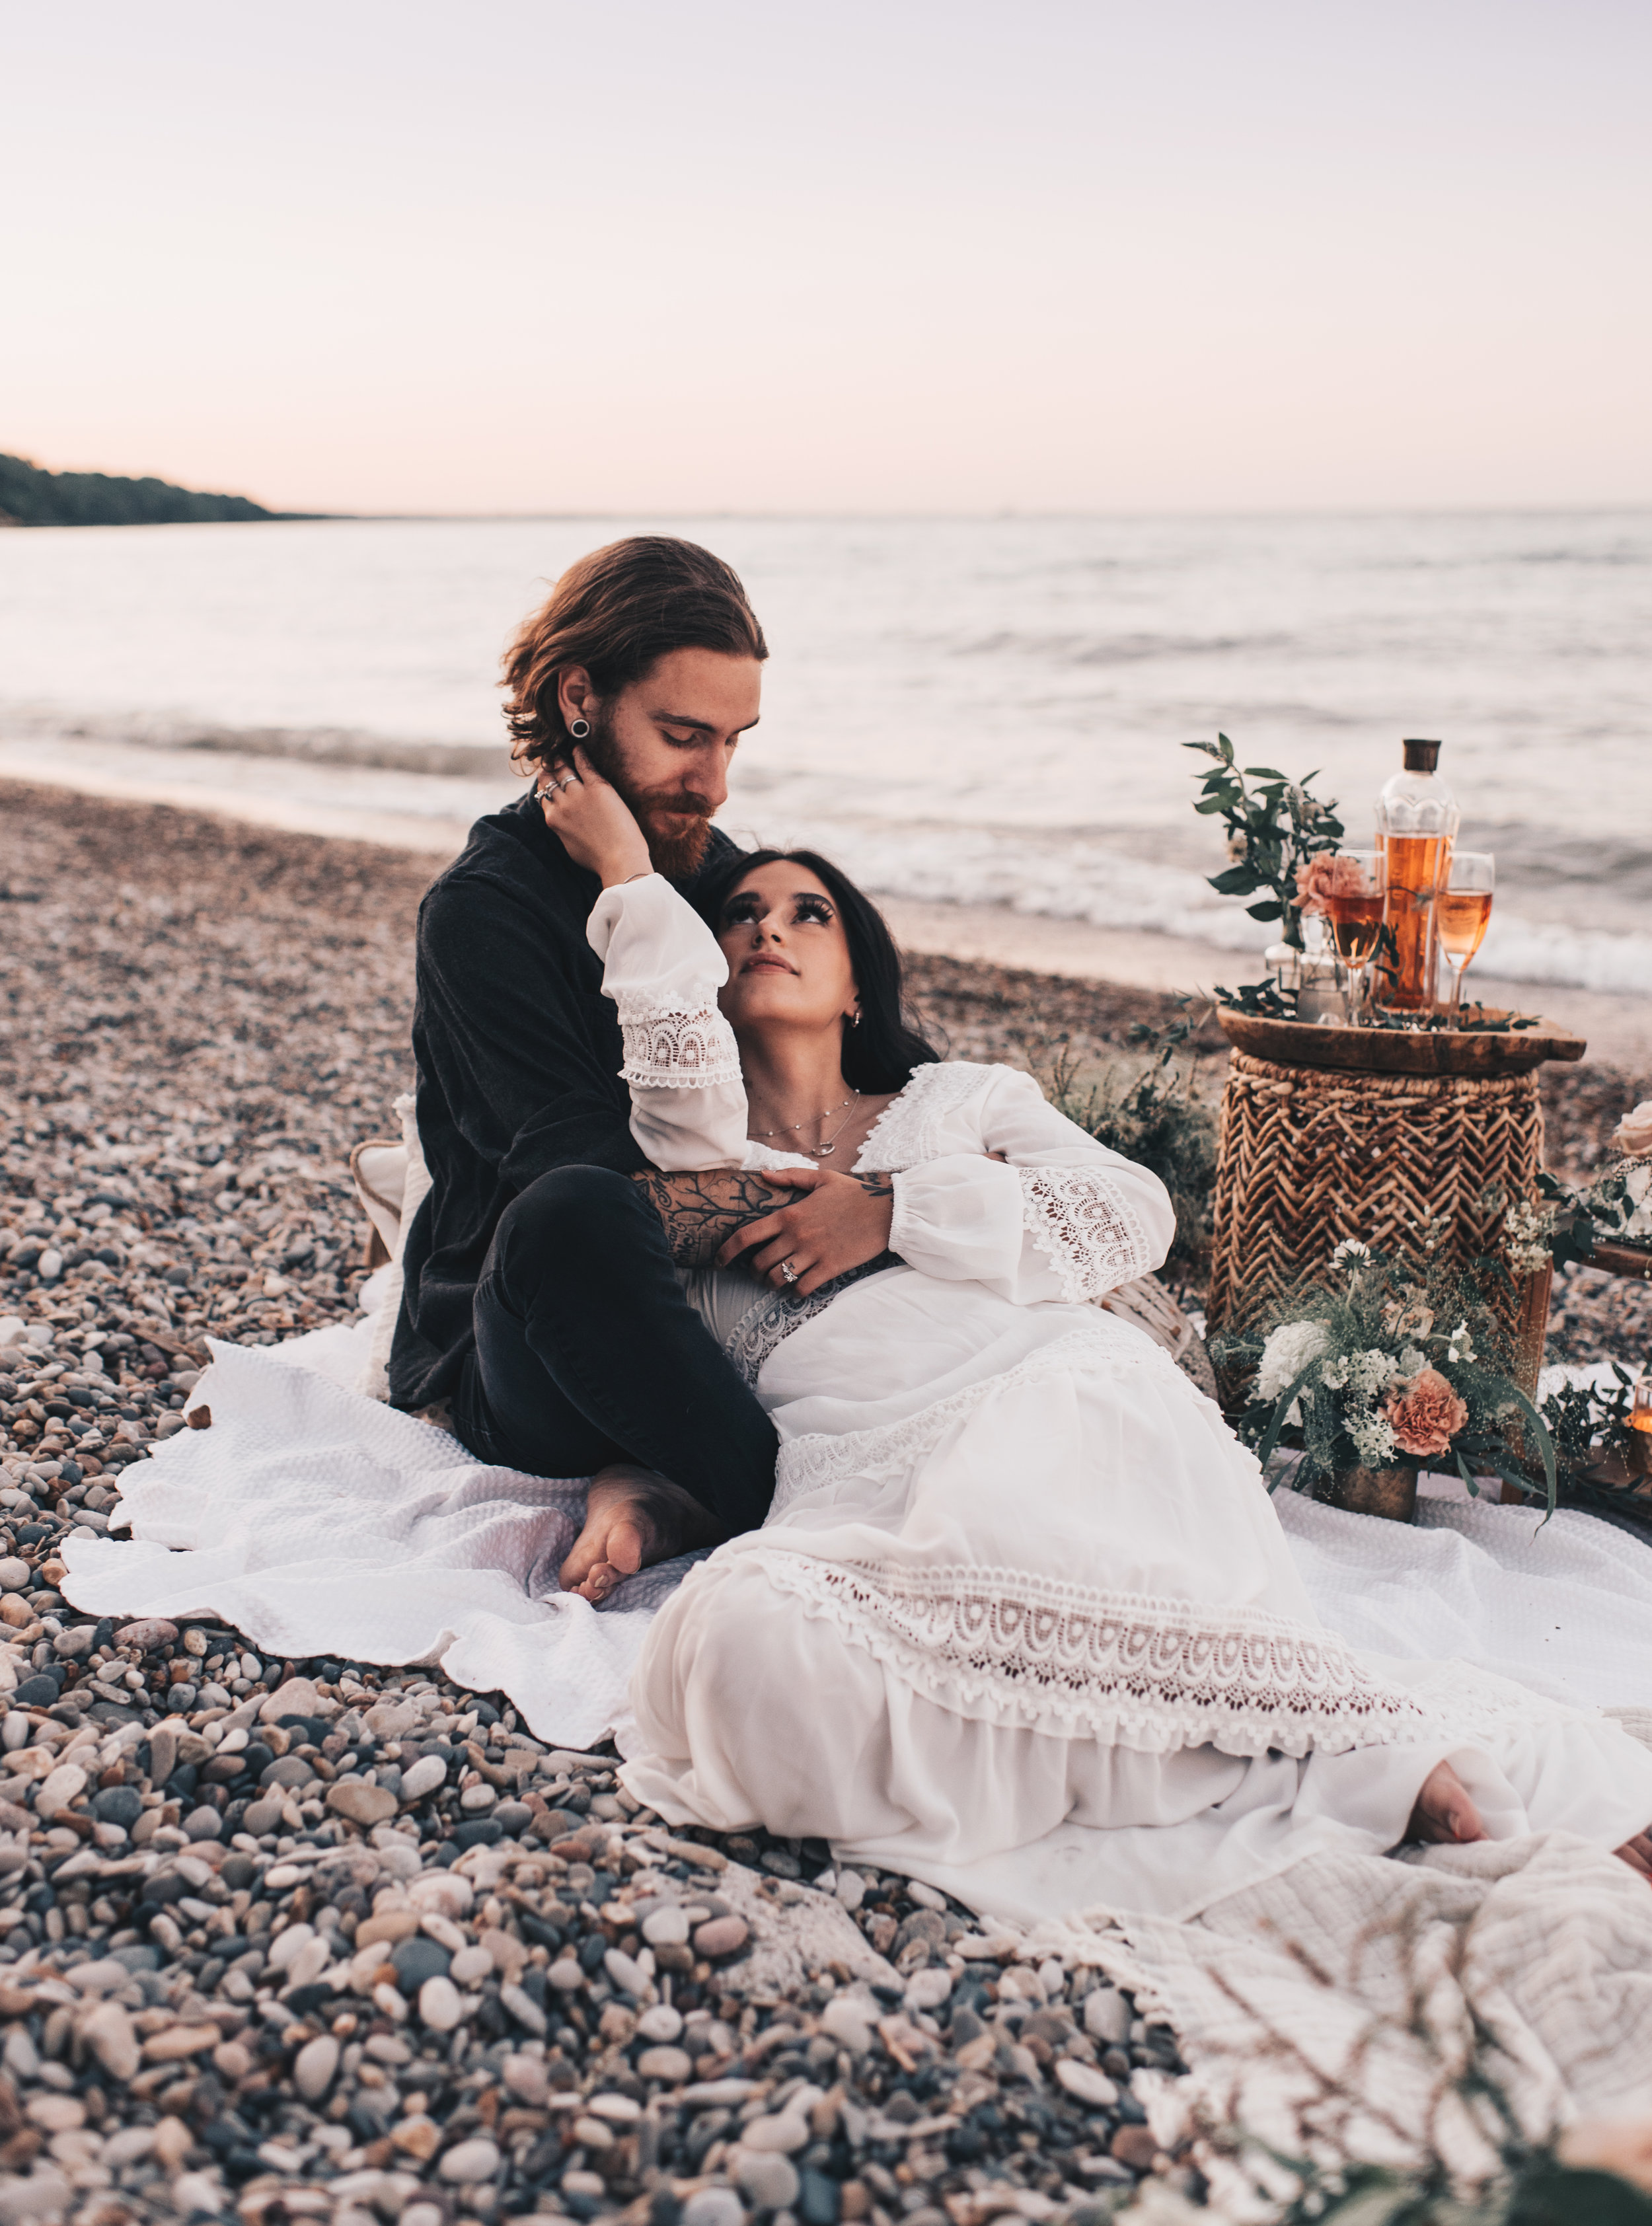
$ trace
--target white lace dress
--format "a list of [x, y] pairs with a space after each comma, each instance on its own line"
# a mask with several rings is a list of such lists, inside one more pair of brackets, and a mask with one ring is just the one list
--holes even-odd
[[[670, 1822], [827, 1838], [839, 1854], [925, 1879], [983, 1910], [1031, 1918], [1090, 1906], [1182, 1917], [1331, 1842], [1376, 1854], [1397, 1842], [1426, 1771], [1453, 1755], [1496, 1836], [1564, 1828], [1611, 1848], [1652, 1822], [1652, 1755], [1615, 1725], [1452, 1666], [1391, 1663], [1354, 1651], [1318, 1624], [1254, 1460], [1160, 1347], [1092, 1301], [1160, 1263], [1173, 1227], [1163, 1186], [1055, 1113], [1029, 1076], [1007, 1068], [953, 1062], [920, 1067], [874, 1127], [856, 1166], [894, 1173], [893, 1265], [799, 1304], [745, 1278], [714, 1279], [700, 1297], [775, 1423], [781, 1442], [774, 1502], [763, 1530], [726, 1543], [694, 1571], [657, 1618], [633, 1677], [625, 1784]], [[727, 970], [715, 939], [658, 876], [604, 894], [589, 926], [624, 1024], [634, 1134], [663, 1168], [776, 1163], [748, 1143], [734, 1044], [715, 1001]]]

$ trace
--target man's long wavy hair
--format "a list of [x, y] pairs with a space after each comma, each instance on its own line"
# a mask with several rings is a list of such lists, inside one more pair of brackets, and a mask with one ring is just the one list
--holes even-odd
[[502, 684], [507, 691], [505, 712], [515, 766], [526, 777], [539, 765], [569, 761], [573, 747], [557, 702], [562, 674], [576, 665], [586, 670], [599, 698], [606, 702], [645, 675], [663, 655], [691, 646], [764, 661], [768, 646], [738, 576], [729, 566], [699, 545], [668, 536], [635, 536], [600, 548], [579, 559], [559, 577], [546, 604], [524, 623], [505, 657]]
[[687, 894], [715, 935], [722, 930], [724, 908], [750, 873], [776, 862], [800, 865], [815, 875], [830, 894], [843, 928], [861, 1010], [859, 1026], [844, 1026], [841, 1061], [844, 1079], [851, 1088], [873, 1094], [902, 1090], [918, 1065], [940, 1060], [944, 1054], [926, 1036], [905, 1001], [901, 955], [885, 919], [869, 899], [834, 864], [812, 850], [763, 849], [751, 853], [730, 851], [710, 862]]

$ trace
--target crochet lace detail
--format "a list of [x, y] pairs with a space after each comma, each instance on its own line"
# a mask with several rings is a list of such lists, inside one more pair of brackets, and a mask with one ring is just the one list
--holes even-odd
[[621, 1027], [624, 1054], [621, 1078], [630, 1086], [643, 1088], [702, 1089], [742, 1083], [737, 1046], [730, 1027], [714, 1002], [691, 1010], [664, 1010], [623, 991], [615, 999]]
[[920, 1065], [877, 1120], [861, 1147], [855, 1166], [855, 1173], [904, 1171], [938, 1156], [935, 1138], [941, 1120], [985, 1087], [998, 1070], [988, 1065], [945, 1060]]
[[762, 1547], [766, 1576], [813, 1614], [830, 1619], [914, 1690], [963, 1716], [1160, 1753], [1204, 1743], [1236, 1756], [1331, 1751], [1427, 1739], [1440, 1727], [1438, 1712], [1376, 1676], [1338, 1638], [1263, 1610], [1234, 1607], [1208, 1612], [1185, 1603], [1090, 1588], [1013, 1570], [965, 1566], [908, 1569], [890, 1560], [842, 1565], [778, 1547]]
[[725, 1345], [726, 1354], [748, 1387], [754, 1386], [764, 1364], [782, 1342], [797, 1329], [824, 1310], [839, 1294], [851, 1285], [895, 1263], [891, 1255], [886, 1254], [848, 1271], [802, 1299], [777, 1292], [759, 1300], [738, 1324]]
[[970, 1384], [895, 1422], [855, 1432], [803, 1434], [782, 1445], [777, 1465], [776, 1487], [766, 1528], [802, 1497], [832, 1486], [847, 1476], [874, 1479], [892, 1474], [927, 1454], [942, 1437], [986, 1399], [1010, 1388], [1052, 1376], [1167, 1369], [1182, 1382], [1169, 1355], [1133, 1327], [1099, 1310], [1081, 1326], [1035, 1352], [1012, 1369]]
[[1051, 1261], [1060, 1280], [1063, 1301], [1079, 1302], [1092, 1300], [1147, 1271], [1155, 1263], [1136, 1216], [1103, 1173], [1088, 1169], [1020, 1169], [1024, 1222], [1034, 1248]]

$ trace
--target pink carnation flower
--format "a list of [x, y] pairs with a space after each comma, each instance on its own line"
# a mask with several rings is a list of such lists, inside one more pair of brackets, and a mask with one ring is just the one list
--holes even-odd
[[1417, 1458], [1438, 1457], [1449, 1452], [1452, 1438], [1469, 1421], [1467, 1406], [1442, 1374], [1432, 1367], [1424, 1367], [1414, 1377], [1395, 1383], [1384, 1402], [1384, 1410], [1401, 1450]]
[[1325, 898], [1337, 895], [1352, 896], [1369, 893], [1364, 869], [1357, 859], [1344, 854], [1319, 854], [1296, 868], [1297, 905], [1305, 916], [1322, 915], [1326, 911]]

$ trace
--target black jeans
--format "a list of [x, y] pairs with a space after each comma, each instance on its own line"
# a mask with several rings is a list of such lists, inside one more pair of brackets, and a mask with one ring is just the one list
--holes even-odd
[[603, 1168], [570, 1165], [543, 1175], [510, 1205], [499, 1220], [474, 1298], [475, 1344], [454, 1402], [454, 1419], [463, 1442], [486, 1458], [540, 1476], [581, 1476], [623, 1459], [658, 1470], [683, 1487], [732, 1533], [759, 1527], [772, 1496], [778, 1439], [773, 1426], [681, 1291], [660, 1218], [630, 1178]]

